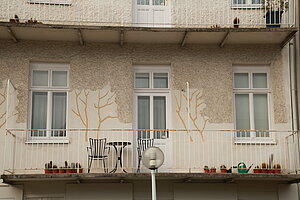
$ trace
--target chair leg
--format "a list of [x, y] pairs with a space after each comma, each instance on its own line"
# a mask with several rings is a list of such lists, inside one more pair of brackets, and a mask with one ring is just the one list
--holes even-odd
[[92, 160], [94, 160], [92, 158], [88, 158], [88, 173], [90, 173], [90, 169], [92, 164]]
[[108, 173], [108, 169], [106, 167], [106, 162], [104, 158], [103, 161], [103, 165], [105, 174], [106, 173]]
[[140, 166], [141, 158], [139, 156], [138, 161], [138, 166], [137, 173], [141, 172], [140, 171]]

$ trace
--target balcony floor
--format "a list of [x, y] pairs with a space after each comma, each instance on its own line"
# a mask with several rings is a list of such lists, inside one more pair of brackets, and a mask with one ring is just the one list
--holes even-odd
[[276, 44], [282, 47], [294, 36], [298, 29], [294, 27], [292, 28], [179, 28], [175, 27], [167, 28], [126, 27], [122, 26], [94, 26], [62, 25], [38, 24], [13, 23], [5, 22], [0, 22], [0, 39], [11, 39], [16, 42], [23, 40], [33, 40], [44, 41], [48, 40], [57, 41], [68, 41], [77, 42], [82, 45], [85, 43], [93, 42], [112, 43], [120, 44], [122, 46], [128, 43], [145, 43], [176, 44], [183, 46], [190, 44], [198, 44], [217, 45], [221, 47], [232, 44]]
[[[191, 183], [195, 182], [200, 183], [230, 183], [242, 181], [263, 181], [280, 183], [285, 184], [289, 184], [296, 183], [300, 182], [300, 174], [250, 174], [222, 173], [157, 173], [155, 177], [159, 180], [167, 180], [171, 181]], [[70, 174], [34, 174], [2, 175], [1, 177], [4, 183], [11, 184], [13, 185], [27, 182], [38, 181], [64, 181], [81, 183], [100, 182], [130, 182], [142, 180], [148, 180], [152, 177], [150, 173], [116, 173], [112, 174], [92, 173], [84, 173], [80, 174], [76, 173], [72, 173]]]

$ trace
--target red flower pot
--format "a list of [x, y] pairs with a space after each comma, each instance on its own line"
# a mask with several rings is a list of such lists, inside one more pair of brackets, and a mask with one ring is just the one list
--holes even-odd
[[212, 173], [216, 173], [216, 169], [210, 169], [210, 171], [208, 172]]
[[266, 169], [261, 169], [261, 173], [268, 173], [268, 170]]
[[83, 168], [79, 168], [81, 169], [78, 169], [78, 173], [83, 173]]
[[73, 169], [68, 168], [67, 170], [66, 168], [66, 173], [73, 173]]
[[225, 169], [220, 169], [221, 173], [227, 173], [227, 170]]
[[50, 169], [44, 169], [45, 174], [53, 173], [52, 172], [52, 170]]
[[274, 169], [274, 173], [276, 174], [280, 174], [281, 173], [281, 169]]
[[56, 169], [52, 169], [52, 173], [58, 173], [59, 171], [59, 169], [55, 168]]
[[60, 172], [58, 173], [66, 173], [66, 170], [62, 168], [61, 167], [58, 171]]
[[253, 169], [253, 172], [256, 173], [261, 173], [261, 169]]
[[206, 173], [209, 173], [209, 169], [204, 169], [205, 174]]
[[273, 173], [273, 170], [272, 169], [268, 169], [268, 173], [271, 174]]

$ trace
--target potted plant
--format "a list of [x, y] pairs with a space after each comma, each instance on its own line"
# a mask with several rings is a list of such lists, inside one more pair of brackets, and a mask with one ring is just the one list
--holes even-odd
[[205, 173], [209, 173], [209, 167], [208, 166], [204, 166], [204, 171]]
[[80, 163], [76, 163], [75, 165], [77, 173], [83, 173], [83, 168], [82, 168]]
[[45, 174], [47, 174], [52, 173], [52, 169], [50, 169], [50, 163], [45, 163], [45, 169], [44, 170]]
[[253, 170], [254, 173], [261, 173], [261, 168], [257, 165]]
[[282, 16], [283, 13], [288, 10], [288, 1], [284, 0], [263, 0], [262, 5], [263, 3], [263, 10], [267, 12], [266, 13], [264, 17], [266, 18], [266, 27], [270, 28], [274, 27], [272, 28], [280, 27], [281, 20]]
[[220, 168], [221, 173], [227, 173], [227, 169], [225, 165], [221, 165]]
[[52, 173], [58, 173], [59, 171], [57, 165], [53, 165]]
[[282, 173], [281, 172], [281, 165], [279, 164], [275, 164], [273, 168], [273, 173], [278, 174]]
[[263, 164], [262, 162], [261, 169], [261, 173], [268, 173], [268, 165], [264, 162]]
[[212, 173], [216, 173], [216, 168], [215, 167], [211, 167], [209, 172]]
[[71, 173], [76, 173], [77, 172], [75, 163], [71, 163]]
[[66, 169], [64, 167], [60, 167], [58, 170], [58, 173], [66, 173]]

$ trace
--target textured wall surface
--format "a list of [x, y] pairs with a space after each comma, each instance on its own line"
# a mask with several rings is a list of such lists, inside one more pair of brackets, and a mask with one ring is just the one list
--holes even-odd
[[284, 81], [288, 81], [283, 77], [286, 75], [287, 64], [283, 63], [281, 49], [276, 46], [228, 46], [222, 49], [214, 46], [200, 46], [196, 45], [183, 48], [173, 45], [129, 45], [121, 48], [117, 45], [103, 44], [88, 44], [84, 46], [79, 46], [75, 43], [51, 42], [35, 42], [25, 41], [15, 44], [9, 41], [0, 41], [0, 72], [0, 76], [1, 80], [10, 78], [18, 90], [18, 98], [20, 102], [17, 108], [19, 114], [18, 118], [18, 122], [26, 122], [27, 114], [27, 108], [30, 61], [61, 62], [69, 62], [71, 67], [70, 72], [70, 91], [86, 89], [95, 90], [103, 88], [109, 84], [112, 92], [116, 93], [115, 101], [118, 106], [117, 107], [119, 118], [122, 122], [128, 123], [132, 122], [133, 80], [133, 71], [132, 66], [135, 64], [171, 64], [171, 90], [180, 90], [184, 88], [187, 81], [190, 82], [191, 89], [199, 89], [203, 91], [203, 97], [206, 105], [205, 113], [209, 118], [209, 123], [233, 123], [232, 67], [234, 64], [263, 64], [270, 65], [271, 75], [272, 104], [271, 108], [274, 113], [274, 123], [283, 123], [287, 122], [287, 103], [285, 97], [288, 93]]

